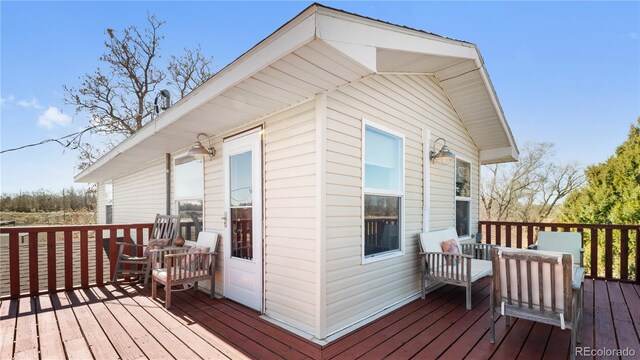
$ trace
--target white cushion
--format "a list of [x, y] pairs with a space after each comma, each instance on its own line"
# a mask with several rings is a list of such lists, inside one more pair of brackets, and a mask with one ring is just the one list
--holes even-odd
[[[484, 277], [492, 275], [492, 265], [491, 261], [475, 259], [471, 261], [471, 281], [472, 283]], [[462, 267], [451, 266], [444, 264], [436, 272], [435, 276], [455, 277], [454, 272], [458, 269], [461, 273], [460, 281], [466, 281], [466, 269]]]
[[560, 252], [565, 253], [570, 253], [572, 256], [576, 264], [580, 264], [581, 253], [580, 250], [582, 246], [582, 235], [578, 232], [557, 232], [539, 231], [538, 236], [537, 249], [539, 250]]
[[[176, 274], [179, 273], [179, 278], [188, 278], [192, 276], [192, 272], [184, 268], [178, 267], [173, 267], [173, 269], [172, 274]], [[165, 268], [161, 268], [157, 269], [153, 269], [153, 276], [165, 282], [166, 282], [168, 274], [167, 273], [167, 269]], [[173, 279], [177, 276], [175, 276], [171, 278]]]
[[446, 228], [448, 229], [439, 230], [420, 234], [420, 243], [422, 252], [442, 252], [441, 242], [448, 240], [454, 239], [458, 244], [459, 249], [460, 245], [458, 241], [458, 237], [455, 228]]

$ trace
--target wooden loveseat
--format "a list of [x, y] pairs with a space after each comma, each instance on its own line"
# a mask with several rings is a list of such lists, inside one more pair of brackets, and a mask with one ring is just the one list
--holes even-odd
[[[421, 296], [424, 300], [426, 293], [426, 289], [434, 282], [438, 282], [460, 286], [464, 286], [466, 290], [466, 308], [471, 310], [471, 287], [473, 283], [482, 278], [492, 275], [492, 265], [490, 260], [490, 251], [493, 245], [470, 242], [459, 243], [455, 228], [449, 228], [420, 234], [422, 280], [421, 281]], [[459, 254], [443, 253], [441, 242], [454, 239], [462, 253]]]

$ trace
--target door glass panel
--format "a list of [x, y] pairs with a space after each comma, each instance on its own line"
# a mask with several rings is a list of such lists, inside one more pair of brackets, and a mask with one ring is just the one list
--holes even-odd
[[231, 234], [231, 257], [253, 260], [252, 217], [252, 157], [251, 150], [243, 153], [230, 156], [230, 192], [229, 196], [230, 200]]

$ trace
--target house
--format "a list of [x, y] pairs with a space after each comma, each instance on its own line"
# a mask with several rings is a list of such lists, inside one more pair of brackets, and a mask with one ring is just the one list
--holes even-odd
[[[119, 223], [150, 222], [156, 213], [182, 214], [183, 222], [222, 234], [216, 285], [219, 294], [262, 312], [265, 318], [312, 339], [327, 341], [419, 296], [418, 235], [424, 231], [455, 226], [461, 239], [470, 239], [477, 230], [479, 207], [479, 165], [517, 160], [519, 153], [476, 45], [313, 4], [93, 164], [75, 177], [75, 181], [99, 184], [98, 221]], [[439, 152], [445, 144], [456, 160], [444, 164], [431, 160], [430, 151]], [[204, 148], [216, 154], [198, 159], [188, 153]]]

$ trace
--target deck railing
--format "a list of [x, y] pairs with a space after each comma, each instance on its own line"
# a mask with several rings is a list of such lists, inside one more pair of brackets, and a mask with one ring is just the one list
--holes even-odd
[[[26, 293], [33, 295], [45, 292], [52, 292], [62, 289], [69, 290], [80, 287], [87, 287], [94, 284], [103, 284], [111, 278], [115, 265], [114, 259], [117, 255], [116, 241], [131, 241], [141, 244], [147, 239], [153, 223], [143, 224], [94, 225], [68, 226], [0, 227], [0, 297], [16, 297]], [[142, 249], [138, 248], [138, 252], [142, 255]]]
[[482, 234], [483, 243], [497, 244], [502, 246], [518, 248], [525, 248], [536, 241], [538, 231], [570, 231], [582, 233], [582, 243], [585, 250], [584, 262], [587, 276], [598, 279], [640, 283], [640, 277], [637, 273], [640, 269], [640, 252], [637, 247], [640, 242], [640, 225], [612, 225], [590, 224], [560, 223], [539, 223], [488, 221], [479, 221], [479, 230]]

